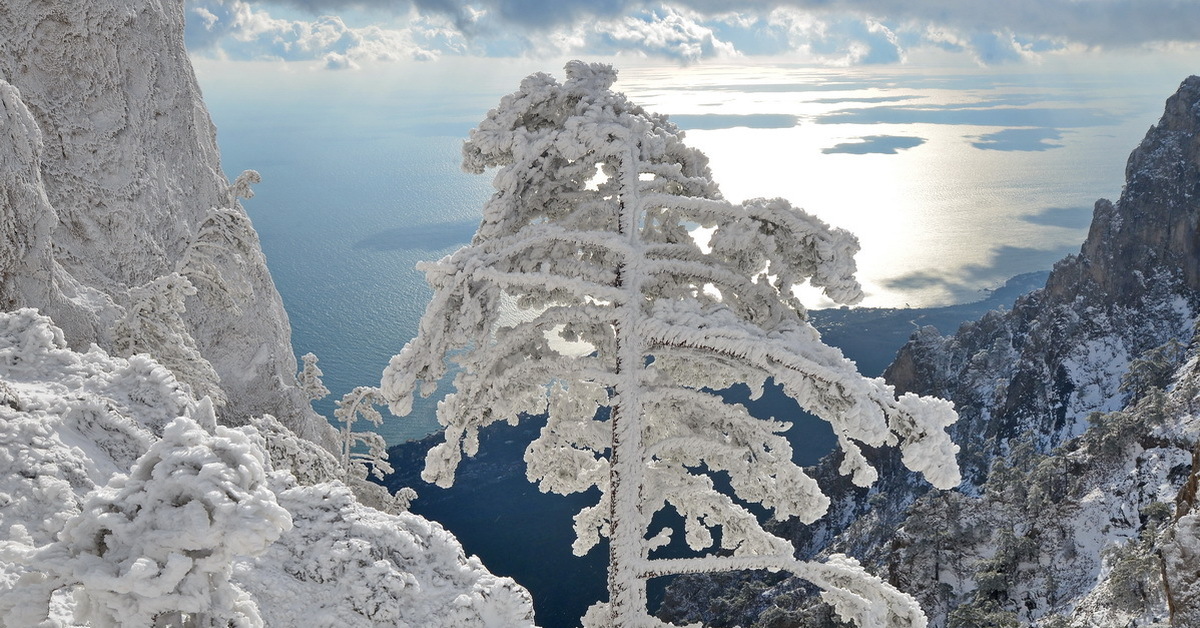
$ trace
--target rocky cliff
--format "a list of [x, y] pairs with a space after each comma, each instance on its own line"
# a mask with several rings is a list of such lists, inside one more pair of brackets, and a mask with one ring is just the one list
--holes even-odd
[[[870, 491], [855, 489], [836, 473], [837, 460], [825, 460], [818, 471], [827, 492], [838, 495], [827, 517], [813, 526], [784, 526], [803, 557], [836, 550], [857, 554], [922, 602], [934, 626], [1104, 626], [1149, 625], [1188, 605], [1168, 602], [1171, 594], [1194, 595], [1196, 573], [1180, 568], [1196, 547], [1194, 515], [1173, 505], [1188, 475], [1198, 432], [1195, 399], [1199, 385], [1193, 336], [1200, 294], [1200, 77], [1189, 77], [1166, 103], [1165, 113], [1129, 158], [1125, 187], [1118, 202], [1097, 201], [1089, 234], [1079, 253], [1057, 263], [1043, 288], [1018, 298], [1010, 309], [991, 312], [947, 337], [928, 327], [917, 331], [884, 375], [898, 390], [953, 399], [961, 419], [952, 429], [966, 480], [957, 491], [931, 492], [881, 451], [876, 456], [890, 469]], [[662, 613], [675, 620], [700, 619], [713, 626], [828, 626], [828, 613], [813, 605], [802, 583], [745, 574], [717, 588], [701, 578], [674, 586]]]
[[435, 626], [534, 626], [530, 596], [513, 580], [492, 575], [442, 527], [408, 512], [379, 486], [359, 480], [334, 454], [333, 430], [297, 387], [288, 321], [250, 222], [237, 199], [250, 197], [257, 174], [249, 171], [230, 183], [221, 171], [213, 129], [183, 46], [183, 0], [5, 0], [0, 3], [0, 628], [42, 625]]
[[[219, 389], [228, 402], [220, 413], [231, 424], [271, 412], [303, 437], [325, 438], [325, 422], [309, 410], [306, 401], [293, 387], [296, 364], [290, 345], [290, 326], [254, 233], [235, 197], [249, 193], [246, 186], [231, 186], [221, 170], [214, 128], [205, 109], [183, 42], [184, 3], [149, 0], [78, 2], [63, 0], [7, 0], [0, 4], [0, 176], [5, 188], [0, 203], [0, 309], [33, 306], [52, 316], [73, 348], [84, 349], [92, 343], [124, 354], [154, 342], [145, 336], [121, 339], [114, 333], [120, 320], [139, 308], [129, 291], [181, 270], [193, 289], [181, 293], [182, 332], [219, 378]], [[189, 254], [202, 252], [205, 235], [217, 233], [232, 245], [185, 268]], [[176, 373], [196, 389], [204, 386], [186, 373]]]

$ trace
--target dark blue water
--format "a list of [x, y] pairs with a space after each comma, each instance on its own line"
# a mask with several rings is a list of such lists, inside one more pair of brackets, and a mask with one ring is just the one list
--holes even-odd
[[[332, 417], [333, 401], [357, 386], [378, 384], [387, 361], [412, 337], [431, 293], [415, 263], [440, 258], [470, 240], [478, 224], [479, 209], [491, 192], [490, 177], [464, 174], [459, 168], [461, 144], [478, 113], [446, 111], [436, 115], [401, 102], [358, 107], [352, 117], [336, 114], [352, 108], [330, 103], [328, 115], [322, 117], [319, 103], [272, 104], [270, 111], [243, 100], [227, 102], [215, 97], [210, 104], [218, 124], [224, 167], [231, 179], [244, 169], [257, 169], [263, 177], [254, 197], [243, 202], [260, 236], [267, 262], [290, 318], [295, 354], [316, 353], [330, 396], [314, 405], [321, 414]], [[379, 431], [390, 444], [424, 436], [437, 427], [432, 413], [437, 399], [418, 400], [410, 418], [389, 417]], [[431, 121], [432, 128], [397, 125], [396, 120], [422, 116]]]

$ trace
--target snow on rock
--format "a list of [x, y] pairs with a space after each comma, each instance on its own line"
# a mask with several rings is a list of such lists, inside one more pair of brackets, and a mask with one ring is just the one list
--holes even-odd
[[266, 430], [217, 426], [208, 399], [195, 401], [167, 369], [145, 355], [116, 358], [95, 347], [82, 354], [71, 349], [48, 317], [26, 309], [0, 314], [0, 627], [26, 628], [47, 620], [100, 626], [145, 625], [161, 613], [232, 621], [245, 626], [533, 626], [531, 600], [512, 580], [491, 575], [441, 527], [411, 514], [389, 515], [360, 505], [341, 482], [299, 485], [289, 471], [272, 471], [268, 451], [320, 464], [333, 457], [322, 450], [295, 447], [299, 441], [274, 419], [253, 420]]
[[[115, 474], [104, 487], [88, 493], [81, 512], [70, 520], [52, 543], [25, 554], [22, 561], [30, 572], [12, 588], [17, 598], [28, 600], [16, 611], [24, 615], [37, 609], [48, 616], [50, 593], [63, 586], [77, 586], [75, 619], [87, 621], [95, 627], [149, 625], [164, 615], [181, 614], [248, 627], [264, 625], [252, 598], [230, 581], [234, 556], [260, 553], [292, 525], [290, 514], [276, 503], [275, 495], [267, 486], [265, 453], [253, 428], [234, 429], [217, 426], [215, 436], [187, 417], [181, 417], [168, 424], [161, 438], [136, 462], [129, 475]], [[45, 596], [40, 605], [33, 593]]]
[[374, 626], [395, 626], [428, 628], [470, 626], [493, 628], [533, 627], [531, 599], [513, 580], [489, 575], [476, 557], [467, 558], [453, 536], [439, 525], [409, 513], [390, 514], [358, 506], [350, 489], [337, 482], [312, 486], [291, 485], [279, 491], [279, 503], [291, 512], [295, 527], [259, 557], [243, 559], [236, 568], [238, 578], [257, 601], [268, 625], [322, 628], [364, 628]]
[[152, 0], [7, 0], [0, 5], [0, 181], [10, 193], [0, 198], [0, 308], [37, 307], [57, 320], [72, 348], [85, 349], [92, 343], [113, 350], [109, 330], [129, 304], [128, 290], [174, 272], [216, 208], [244, 218], [237, 246], [214, 259], [221, 278], [239, 287], [234, 304], [220, 287], [197, 282], [197, 294], [187, 297], [184, 320], [201, 354], [213, 365], [230, 403], [221, 410], [224, 420], [236, 424], [269, 412], [305, 438], [329, 441], [329, 430], [292, 385], [295, 366], [287, 317], [267, 269], [256, 236], [235, 197], [247, 195], [245, 180], [230, 185], [221, 170], [214, 129], [201, 97], [183, 42], [184, 3]]

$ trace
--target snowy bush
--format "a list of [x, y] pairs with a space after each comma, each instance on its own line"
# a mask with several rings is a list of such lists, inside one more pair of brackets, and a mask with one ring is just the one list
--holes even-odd
[[[532, 628], [532, 607], [527, 593], [509, 579], [492, 576], [441, 527], [407, 513], [397, 517], [364, 506], [344, 484], [337, 458], [317, 445], [301, 439], [269, 415], [250, 419], [259, 430], [217, 428], [211, 404], [190, 398], [171, 372], [145, 354], [120, 359], [94, 347], [84, 354], [70, 350], [51, 319], [28, 309], [0, 314], [0, 627], [17, 628], [37, 626], [112, 625], [244, 625], [381, 628], [398, 626]], [[297, 486], [290, 473], [269, 471], [264, 446], [274, 462], [285, 461], [308, 486]]]
[[[196, 290], [200, 297], [221, 305], [235, 313], [240, 313], [240, 305], [249, 301], [254, 291], [245, 271], [249, 261], [260, 255], [257, 246], [257, 236], [246, 214], [231, 201], [234, 207], [210, 208], [176, 265], [176, 272], [186, 277], [203, 290]], [[242, 186], [241, 195], [245, 196], [249, 189], [247, 181], [240, 176], [235, 186]]]
[[444, 628], [533, 628], [532, 604], [527, 592], [510, 579], [489, 575], [476, 557], [467, 558], [453, 536], [439, 525], [409, 513], [391, 514], [360, 506], [349, 488], [337, 482], [311, 486], [277, 485], [279, 503], [292, 514], [294, 526], [260, 556], [241, 560], [236, 567], [239, 581], [257, 602], [268, 626], [303, 626], [307, 628], [372, 628], [379, 627]]
[[293, 524], [287, 511], [280, 507], [266, 481], [266, 455], [253, 430], [217, 427], [215, 436], [184, 416], [168, 425], [162, 437], [135, 464], [128, 476], [119, 474], [86, 498], [80, 514], [67, 523], [55, 542], [27, 554], [24, 559], [44, 572], [29, 574], [16, 590], [26, 589], [28, 597], [19, 612], [47, 615], [48, 593], [62, 587], [76, 586], [76, 620], [98, 627], [163, 625], [262, 626], [257, 609], [246, 593], [230, 582], [234, 556], [259, 554]]
[[[795, 562], [789, 542], [765, 532], [754, 515], [734, 498], [765, 505], [777, 520], [795, 516], [808, 523], [822, 516], [830, 502], [812, 479], [792, 463], [785, 422], [754, 419], [742, 405], [726, 403], [712, 391], [745, 382], [758, 392], [771, 379], [813, 413], [832, 424], [844, 457], [841, 471], [863, 487], [877, 478], [861, 447], [900, 446], [904, 463], [943, 489], [959, 483], [954, 447], [943, 429], [957, 418], [948, 402], [908, 394], [898, 398], [882, 380], [863, 378], [840, 352], [821, 343], [793, 289], [805, 281], [838, 302], [852, 303], [862, 296], [853, 274], [857, 240], [779, 199], [757, 199], [734, 205], [721, 197], [703, 154], [682, 144], [682, 133], [664, 117], [647, 112], [610, 89], [616, 74], [609, 66], [570, 62], [564, 84], [542, 73], [530, 76], [474, 129], [464, 148], [464, 169], [478, 173], [497, 166], [492, 196], [472, 244], [437, 262], [421, 265], [435, 292], [416, 337], [389, 363], [381, 389], [394, 414], [408, 414], [415, 394], [430, 394], [453, 361], [461, 367], [454, 378], [455, 391], [437, 407], [447, 440], [429, 452], [423, 477], [442, 486], [451, 485], [460, 457], [477, 452], [479, 429], [498, 421], [518, 422], [524, 414], [549, 414], [546, 426], [526, 451], [527, 476], [543, 490], [566, 494], [600, 488], [600, 501], [575, 515], [576, 553], [586, 553], [604, 536], [610, 539], [609, 604], [592, 607], [584, 624], [634, 628], [661, 623], [646, 616], [645, 580], [655, 576], [749, 568], [793, 571], [822, 586], [841, 616], [869, 626], [924, 625], [924, 617], [915, 603], [843, 556], [822, 563]], [[687, 545], [708, 556], [670, 561], [650, 557], [675, 531], [650, 529], [651, 516], [663, 509], [681, 514]], [[728, 474], [733, 495], [716, 490], [714, 474]], [[519, 316], [503, 316], [501, 303], [516, 303]]]

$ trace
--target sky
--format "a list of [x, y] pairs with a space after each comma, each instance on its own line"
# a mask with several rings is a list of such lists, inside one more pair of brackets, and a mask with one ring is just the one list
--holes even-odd
[[449, 57], [511, 58], [515, 57], [612, 56], [666, 60], [684, 64], [784, 55], [795, 61], [836, 66], [920, 63], [931, 59], [984, 66], [1015, 63], [1040, 63], [1059, 57], [1099, 51], [1155, 51], [1170, 55], [1194, 53], [1200, 37], [1200, 3], [1193, 0], [775, 0], [646, 2], [638, 0], [279, 0], [264, 2], [240, 0], [187, 0], [189, 46], [194, 53], [221, 59], [307, 61], [324, 68], [346, 70], [381, 61], [419, 60], [432, 62]]

